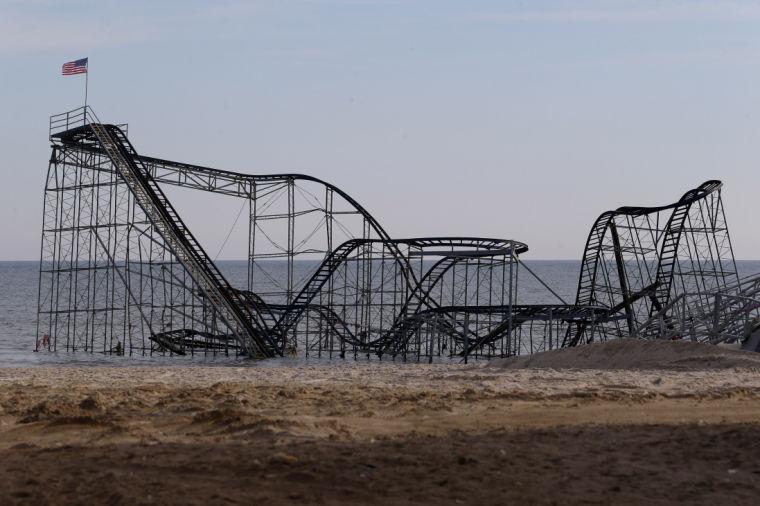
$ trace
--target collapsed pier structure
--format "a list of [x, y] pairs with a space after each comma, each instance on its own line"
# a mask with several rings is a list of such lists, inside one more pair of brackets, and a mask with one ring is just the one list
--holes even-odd
[[[393, 238], [367, 210], [339, 188], [313, 177], [297, 174], [250, 175], [139, 155], [128, 138], [126, 125], [103, 124], [90, 108], [81, 108], [50, 118], [51, 156], [45, 185], [38, 310], [38, 348], [131, 355], [217, 353], [265, 357], [289, 355], [421, 360], [457, 357], [503, 357], [633, 335], [725, 342], [748, 339], [757, 319], [754, 290], [759, 284], [738, 279], [721, 198], [721, 183], [712, 180], [689, 192], [674, 204], [653, 208], [628, 207], [602, 214], [592, 227], [584, 253], [575, 303], [522, 304], [518, 297], [520, 276], [535, 276], [521, 260], [529, 246], [514, 240], [470, 237]], [[244, 283], [232, 283], [185, 223], [166, 192], [173, 187], [213, 193], [241, 201], [247, 217], [247, 275]]]

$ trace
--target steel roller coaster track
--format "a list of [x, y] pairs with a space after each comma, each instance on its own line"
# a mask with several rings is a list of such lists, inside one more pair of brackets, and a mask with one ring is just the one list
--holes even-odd
[[[126, 125], [103, 124], [88, 107], [51, 117], [50, 136], [52, 147], [45, 192], [40, 269], [38, 334], [48, 349], [125, 354], [235, 354], [261, 358], [288, 355], [424, 359], [508, 356], [634, 334], [646, 322], [661, 318], [681, 293], [721, 289], [733, 283], [736, 273], [720, 197], [720, 182], [709, 181], [669, 206], [624, 208], [602, 214], [593, 226], [585, 248], [575, 304], [523, 304], [518, 298], [519, 271], [534, 274], [520, 261], [528, 246], [513, 240], [466, 237], [392, 238], [365, 208], [339, 188], [314, 177], [298, 174], [251, 175], [140, 155], [128, 139]], [[247, 260], [244, 274], [224, 270], [194, 235], [173, 200], [178, 188], [206, 192], [243, 202], [225, 243], [247, 208]]]
[[[646, 336], [645, 323], [663, 312], [667, 313], [671, 301], [684, 293], [699, 291], [707, 293], [724, 290], [738, 281], [737, 269], [726, 221], [721, 195], [722, 183], [716, 180], [710, 180], [687, 192], [676, 202], [666, 205], [646, 207], [638, 206], [627, 206], [602, 213], [594, 223], [589, 234], [583, 254], [576, 298], [576, 305], [600, 305], [610, 308], [611, 312], [621, 311], [625, 317], [597, 326], [598, 336], [601, 340], [629, 335]], [[581, 322], [574, 328], [568, 328], [564, 345], [573, 346], [585, 340], [589, 342], [595, 339], [595, 334], [587, 332], [587, 322]], [[692, 307], [694, 314], [702, 311], [697, 307]]]

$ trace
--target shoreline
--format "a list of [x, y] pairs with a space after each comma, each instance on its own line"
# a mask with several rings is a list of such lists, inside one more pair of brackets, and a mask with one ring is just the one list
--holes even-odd
[[[634, 368], [596, 369], [582, 366], [615, 352], [603, 346], [538, 358], [557, 367], [532, 368], [517, 360], [464, 365], [325, 363], [285, 367], [56, 367], [0, 368], [0, 502], [10, 504], [73, 504], [87, 502], [118, 504], [231, 504], [266, 500], [274, 504], [313, 503], [338, 504], [499, 504], [506, 501], [534, 503], [669, 504], [751, 504], [760, 494], [760, 376], [756, 367], [735, 367], [748, 357], [741, 352], [714, 350], [714, 361], [691, 360], [705, 352], [703, 347], [673, 348], [679, 369]], [[632, 362], [641, 356], [625, 350]]]

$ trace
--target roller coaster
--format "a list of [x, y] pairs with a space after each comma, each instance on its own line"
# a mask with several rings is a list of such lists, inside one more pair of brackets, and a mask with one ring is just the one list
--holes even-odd
[[[588, 333], [583, 323], [567, 332], [565, 345], [572, 346], [587, 340], [632, 336], [658, 338], [667, 334], [671, 338], [681, 338], [680, 334], [665, 330], [673, 328], [671, 317], [674, 313], [673, 302], [680, 299], [679, 329], [688, 324], [693, 328], [706, 324], [704, 319], [717, 317], [725, 312], [709, 303], [716, 293], [737, 291], [740, 285], [721, 196], [722, 182], [713, 179], [687, 192], [677, 201], [668, 205], [652, 207], [621, 207], [601, 214], [591, 228], [583, 255], [576, 299], [578, 305], [600, 305], [610, 308], [610, 312], [621, 312], [626, 318], [608, 319], [595, 328], [598, 336]], [[716, 342], [701, 332], [692, 334], [693, 340]], [[651, 323], [655, 321], [669, 323], [666, 327], [655, 329]], [[745, 337], [727, 336], [724, 340], [734, 341]], [[686, 308], [682, 306], [688, 296], [691, 300]]]
[[[575, 303], [522, 304], [517, 297], [520, 275], [536, 276], [521, 258], [529, 246], [511, 239], [456, 237], [392, 238], [366, 209], [335, 185], [301, 174], [251, 175], [139, 155], [129, 139], [127, 125], [103, 124], [89, 107], [50, 117], [51, 154], [45, 186], [39, 281], [37, 349], [144, 355], [230, 354], [261, 358], [289, 355], [417, 360], [511, 356], [633, 335], [728, 342], [747, 338], [755, 324], [754, 292], [739, 282], [722, 204], [720, 181], [708, 181], [671, 205], [651, 208], [627, 207], [602, 214], [592, 227], [584, 252]], [[185, 223], [167, 194], [168, 187], [213, 193], [240, 201], [248, 214], [246, 282], [233, 284]], [[741, 329], [721, 330], [700, 323], [720, 310], [723, 316], [740, 312], [745, 317]], [[744, 306], [725, 304], [742, 285]], [[722, 305], [714, 305], [715, 294], [724, 293]]]

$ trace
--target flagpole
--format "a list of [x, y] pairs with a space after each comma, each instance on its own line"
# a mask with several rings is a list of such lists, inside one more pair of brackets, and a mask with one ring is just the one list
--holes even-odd
[[85, 94], [84, 106], [85, 108], [85, 116], [86, 114], [87, 103], [88, 93], [88, 88], [89, 68], [89, 62], [88, 60], [85, 75], [86, 75]]

